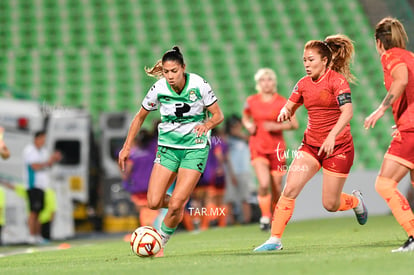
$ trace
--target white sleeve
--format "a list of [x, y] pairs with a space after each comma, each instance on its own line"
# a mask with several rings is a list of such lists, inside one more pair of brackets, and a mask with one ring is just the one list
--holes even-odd
[[29, 146], [25, 148], [23, 152], [23, 159], [25, 164], [32, 164], [38, 162], [38, 161], [35, 154], [34, 155], [33, 147], [31, 146]]
[[142, 106], [144, 109], [148, 111], [152, 111], [157, 110], [160, 103], [158, 99], [158, 94], [157, 89], [159, 85], [158, 86], [156, 82], [149, 90], [146, 95], [142, 102]]
[[215, 103], [218, 100], [214, 92], [209, 84], [206, 80], [203, 80], [203, 82], [201, 85], [201, 93], [203, 100], [204, 105], [208, 107]]

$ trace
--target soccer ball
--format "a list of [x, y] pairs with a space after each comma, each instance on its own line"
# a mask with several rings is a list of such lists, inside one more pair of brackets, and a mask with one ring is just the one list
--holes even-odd
[[161, 243], [162, 243], [160, 234], [158, 233], [156, 229], [150, 226], [143, 226], [138, 228], [132, 233], [131, 238], [130, 244], [133, 252], [137, 255], [141, 257], [151, 257], [156, 255], [161, 249]]

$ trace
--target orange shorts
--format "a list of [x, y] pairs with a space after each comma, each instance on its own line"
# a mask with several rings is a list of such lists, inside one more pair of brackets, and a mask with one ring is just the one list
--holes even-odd
[[309, 154], [319, 162], [320, 166], [324, 168], [324, 173], [330, 174], [339, 177], [347, 177], [352, 166], [354, 158], [354, 147], [352, 139], [350, 142], [345, 143], [336, 145], [332, 154], [327, 158], [325, 153], [322, 153], [319, 157], [318, 154], [320, 147], [313, 146], [303, 143], [299, 149], [300, 152], [304, 152]]
[[137, 193], [131, 194], [131, 201], [137, 206], [146, 206], [148, 205], [147, 194], [146, 192], [140, 192], [142, 193]]
[[271, 173], [274, 174], [278, 175], [282, 175], [286, 174], [287, 167], [286, 163], [286, 159], [284, 155], [280, 153], [279, 152], [280, 157], [276, 152], [268, 154], [259, 152], [253, 149], [250, 150], [251, 154], [251, 162], [253, 163], [258, 161], [262, 161], [267, 163], [269, 165]]
[[410, 169], [414, 169], [414, 132], [410, 132], [404, 131], [399, 132], [397, 131], [394, 135], [394, 137], [384, 157], [385, 158], [393, 160], [409, 168]]

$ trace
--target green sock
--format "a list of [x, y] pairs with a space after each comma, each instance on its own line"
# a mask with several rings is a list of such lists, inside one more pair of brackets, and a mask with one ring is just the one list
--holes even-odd
[[164, 220], [161, 225], [161, 231], [166, 234], [171, 236], [175, 231], [177, 227], [173, 228], [170, 228], [165, 225]]
[[164, 248], [167, 243], [174, 232], [175, 232], [176, 228], [170, 228], [165, 225], [164, 220], [161, 225], [160, 231], [162, 239], [162, 247]]

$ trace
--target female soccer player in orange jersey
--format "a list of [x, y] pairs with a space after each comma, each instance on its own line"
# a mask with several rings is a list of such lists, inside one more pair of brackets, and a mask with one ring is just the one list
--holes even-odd
[[[259, 184], [258, 193], [258, 202], [261, 210], [260, 229], [269, 231], [272, 212], [280, 196], [282, 188], [282, 180], [283, 176], [286, 172], [286, 162], [284, 153], [285, 149], [285, 143], [282, 132], [283, 130], [298, 129], [298, 123], [294, 117], [287, 123], [281, 123], [276, 121], [280, 111], [286, 103], [286, 99], [277, 93], [277, 81], [275, 72], [268, 68], [261, 68], [255, 75], [256, 86], [257, 94], [248, 97], [245, 104], [242, 121], [245, 127], [251, 135], [249, 141], [252, 164], [255, 170]], [[269, 186], [271, 187], [272, 195], [269, 192]]]
[[359, 223], [364, 225], [367, 220], [367, 211], [359, 191], [354, 191], [352, 196], [342, 192], [347, 177], [353, 162], [354, 154], [353, 140], [350, 131], [350, 123], [353, 113], [351, 98], [351, 93], [348, 82], [353, 79], [349, 66], [354, 49], [351, 39], [344, 35], [334, 35], [328, 37], [323, 41], [312, 40], [307, 42], [304, 48], [303, 61], [307, 76], [303, 77], [296, 85], [288, 101], [279, 114], [278, 121], [285, 121], [290, 119], [299, 106], [303, 104], [308, 111], [308, 124], [298, 153], [291, 165], [287, 177], [287, 182], [274, 212], [271, 230], [271, 237], [263, 244], [255, 249], [255, 251], [264, 251], [279, 250], [283, 248], [281, 238], [284, 230], [294, 211], [295, 200], [305, 185], [322, 167], [323, 171], [322, 203], [326, 210], [333, 212], [354, 209]]
[[412, 52], [406, 50], [406, 42], [408, 38], [403, 25], [396, 19], [387, 17], [383, 19], [377, 24], [375, 34], [377, 51], [381, 56], [381, 61], [384, 73], [384, 80], [385, 86], [388, 92], [381, 104], [371, 115], [366, 118], [364, 125], [366, 129], [374, 127], [376, 123], [384, 114], [387, 109], [391, 106], [398, 132], [395, 133], [392, 141], [385, 155], [375, 186], [377, 191], [384, 199], [387, 203], [399, 224], [403, 227], [409, 237], [408, 240], [399, 248], [392, 251], [395, 252], [414, 251], [414, 215], [406, 198], [401, 194], [397, 188], [398, 183], [410, 170], [413, 179], [414, 165], [414, 57]]

